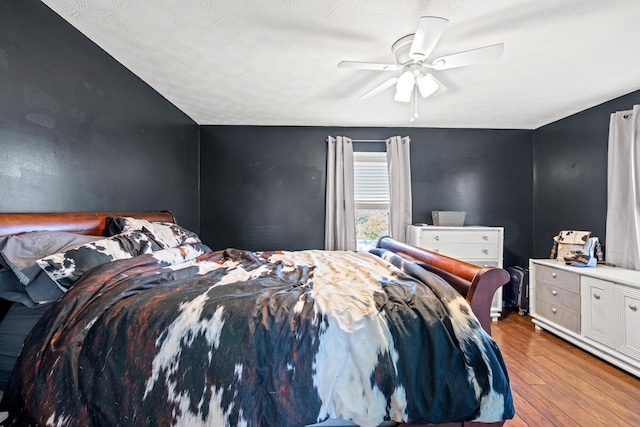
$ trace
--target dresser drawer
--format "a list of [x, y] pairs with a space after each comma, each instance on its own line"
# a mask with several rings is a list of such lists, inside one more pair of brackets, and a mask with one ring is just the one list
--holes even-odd
[[564, 309], [539, 298], [536, 298], [536, 314], [549, 320], [576, 333], [580, 333], [580, 314], [575, 313]]
[[485, 268], [492, 267], [496, 267], [501, 268], [500, 263], [495, 259], [464, 259], [465, 262], [481, 267]]
[[465, 259], [495, 259], [500, 257], [497, 244], [487, 244], [465, 243], [461, 244], [435, 243], [429, 243], [422, 246], [423, 248], [448, 256], [464, 260]]
[[497, 244], [499, 240], [499, 233], [495, 230], [449, 230], [423, 229], [419, 233], [419, 240], [421, 245], [438, 244], [446, 244], [475, 243], [479, 244], [486, 243]]
[[536, 295], [537, 301], [544, 301], [559, 309], [568, 310], [579, 315], [580, 311], [580, 295], [566, 290], [562, 288], [547, 284], [538, 282], [538, 286], [536, 288]]
[[542, 282], [564, 290], [578, 294], [580, 293], [580, 282], [579, 275], [566, 271], [544, 266], [536, 265], [535, 268], [535, 275], [536, 285], [538, 288]]

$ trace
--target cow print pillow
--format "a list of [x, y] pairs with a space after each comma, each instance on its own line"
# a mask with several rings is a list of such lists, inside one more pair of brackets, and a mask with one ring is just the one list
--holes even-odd
[[75, 281], [86, 272], [95, 267], [115, 260], [128, 258], [162, 249], [149, 235], [141, 231], [127, 232], [108, 238], [82, 245], [64, 252], [60, 252], [37, 260], [37, 263], [65, 293]]
[[112, 235], [137, 231], [142, 231], [149, 235], [156, 243], [164, 248], [172, 248], [184, 244], [195, 243], [199, 243], [200, 240], [196, 233], [185, 229], [174, 223], [162, 222], [151, 222], [146, 220], [127, 217], [107, 217], [106, 232]]
[[82, 245], [67, 251], [61, 252], [40, 259], [36, 262], [58, 286], [65, 293], [75, 281], [90, 269], [115, 260], [129, 258], [163, 249], [173, 248], [191, 243], [200, 243], [200, 240], [196, 234], [174, 224], [168, 223], [153, 223], [148, 221], [129, 218], [117, 218], [117, 225], [122, 228], [122, 232], [111, 237]]

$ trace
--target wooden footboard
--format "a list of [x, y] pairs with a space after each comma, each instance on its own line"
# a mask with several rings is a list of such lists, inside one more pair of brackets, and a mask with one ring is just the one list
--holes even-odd
[[377, 247], [387, 249], [406, 257], [426, 269], [438, 275], [447, 281], [459, 292], [464, 296], [484, 329], [491, 335], [491, 318], [490, 313], [492, 299], [497, 289], [507, 283], [510, 279], [508, 272], [503, 269], [494, 267], [484, 268], [430, 251], [405, 244], [394, 240], [389, 237], [383, 237], [378, 242]]

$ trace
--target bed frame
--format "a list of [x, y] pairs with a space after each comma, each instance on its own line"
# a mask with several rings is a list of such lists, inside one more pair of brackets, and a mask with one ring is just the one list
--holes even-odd
[[[401, 243], [388, 237], [382, 237], [377, 246], [397, 253], [442, 277], [466, 298], [483, 328], [490, 334], [491, 330], [490, 305], [495, 291], [509, 281], [510, 277], [505, 270], [493, 267], [483, 268], [429, 251]], [[66, 231], [84, 234], [101, 236], [106, 228], [106, 217], [131, 217], [156, 221], [176, 223], [176, 219], [170, 211], [160, 212], [91, 212], [69, 213], [0, 213], [0, 236], [4, 236], [35, 231]], [[490, 427], [500, 426], [504, 423], [473, 423], [463, 423], [467, 426]], [[461, 422], [451, 424], [440, 424], [441, 427], [461, 427]]]
[[484, 329], [491, 335], [491, 318], [490, 314], [492, 300], [496, 290], [507, 283], [510, 279], [510, 275], [506, 270], [495, 267], [481, 267], [471, 264], [424, 249], [398, 242], [388, 237], [383, 237], [378, 242], [377, 246], [398, 253], [443, 278], [453, 286], [458, 292], [464, 296]]
[[[426, 269], [442, 277], [454, 286], [466, 299], [485, 330], [490, 334], [491, 328], [490, 306], [495, 291], [509, 281], [509, 275], [505, 270], [498, 268], [483, 268], [423, 249], [404, 244], [383, 236], [378, 243], [378, 247], [393, 251], [411, 259]], [[125, 216], [156, 221], [177, 223], [175, 218], [169, 210], [159, 212], [98, 212], [64, 213], [0, 213], [0, 236], [47, 230], [67, 231], [91, 235], [103, 235], [107, 217]]]

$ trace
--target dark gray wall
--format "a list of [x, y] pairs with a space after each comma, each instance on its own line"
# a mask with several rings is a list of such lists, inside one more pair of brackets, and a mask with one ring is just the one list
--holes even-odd
[[198, 231], [198, 170], [199, 128], [197, 124], [38, 0], [3, 0], [0, 4], [0, 212], [32, 211], [171, 210], [185, 227]]
[[239, 247], [247, 249], [322, 249], [324, 244], [325, 178], [326, 168], [326, 136], [342, 135], [357, 139], [385, 139], [394, 135], [410, 136], [411, 152], [414, 222], [431, 222], [430, 211], [435, 210], [466, 210], [468, 224], [505, 226], [505, 265], [526, 265], [532, 246], [532, 131], [505, 130], [384, 128], [289, 127], [201, 126], [201, 238], [214, 248]]
[[571, 229], [588, 230], [601, 239], [606, 251], [607, 171], [607, 154], [610, 114], [616, 111], [631, 109], [634, 104], [640, 103], [640, 90], [586, 110], [538, 129], [534, 133], [534, 199], [533, 258], [545, 258], [549, 256], [553, 238], [560, 230]]
[[326, 149], [324, 141], [328, 134], [325, 128], [299, 127], [202, 126], [201, 134], [201, 239], [213, 248], [235, 247], [252, 250], [286, 249], [290, 250], [322, 248], [324, 239], [325, 178]]
[[532, 185], [533, 160], [532, 155], [532, 131], [471, 129], [403, 129], [412, 139], [411, 151], [413, 206], [414, 222], [431, 222], [431, 210], [457, 210], [466, 212], [465, 225], [504, 226], [504, 265], [527, 265], [531, 253], [533, 212]]

